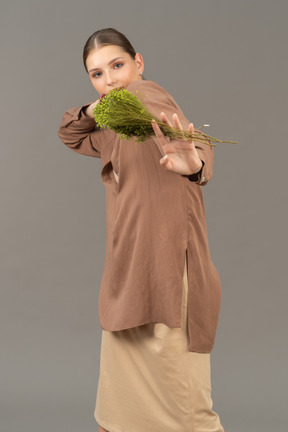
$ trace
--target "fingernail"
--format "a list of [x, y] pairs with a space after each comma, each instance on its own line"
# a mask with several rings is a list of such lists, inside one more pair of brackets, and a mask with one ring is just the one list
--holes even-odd
[[164, 161], [166, 161], [168, 157], [166, 154], [162, 159]]

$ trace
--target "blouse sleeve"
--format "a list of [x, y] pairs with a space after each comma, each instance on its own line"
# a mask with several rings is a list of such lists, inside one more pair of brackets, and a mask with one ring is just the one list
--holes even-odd
[[[159, 118], [161, 112], [164, 112], [171, 121], [173, 113], [176, 113], [184, 129], [188, 129], [190, 121], [185, 117], [182, 111], [171, 95], [168, 92], [153, 81], [139, 80], [130, 84], [127, 89], [137, 96], [138, 96], [141, 101], [155, 117]], [[202, 163], [202, 168], [199, 173], [189, 176], [190, 181], [192, 181], [202, 186], [206, 185], [213, 175], [214, 150], [212, 146], [195, 140], [195, 145]], [[194, 130], [201, 134], [201, 130]]]
[[100, 158], [101, 156], [101, 133], [99, 128], [97, 128], [94, 119], [88, 116], [84, 112], [85, 108], [90, 105], [86, 105], [80, 108], [71, 108], [70, 110], [66, 111], [61, 122], [58, 134], [63, 143], [77, 153], [89, 156]]

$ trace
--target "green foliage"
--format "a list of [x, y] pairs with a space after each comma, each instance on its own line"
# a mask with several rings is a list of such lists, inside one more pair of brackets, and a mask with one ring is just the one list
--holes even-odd
[[202, 126], [194, 130], [193, 134], [188, 131], [180, 130], [169, 126], [153, 116], [145, 106], [141, 102], [139, 98], [124, 88], [115, 88], [106, 95], [101, 96], [99, 102], [93, 110], [95, 121], [101, 129], [106, 128], [110, 129], [118, 133], [121, 138], [127, 140], [134, 139], [138, 142], [143, 142], [154, 135], [154, 131], [151, 123], [153, 118], [159, 126], [164, 135], [173, 139], [184, 140], [195, 140], [209, 145], [216, 146], [211, 142], [221, 142], [236, 143], [232, 141], [221, 141], [199, 130]]
[[97, 124], [100, 128], [108, 128], [113, 130], [120, 135], [121, 138], [128, 140], [135, 137], [138, 142], [142, 142], [153, 135], [154, 133], [151, 123], [153, 117], [151, 114], [135, 95], [125, 89], [119, 89], [117, 88], [112, 90], [106, 95], [100, 99], [94, 110], [94, 117]]

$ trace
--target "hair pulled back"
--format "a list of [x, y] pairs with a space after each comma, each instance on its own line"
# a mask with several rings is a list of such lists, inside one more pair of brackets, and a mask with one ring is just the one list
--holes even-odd
[[99, 30], [93, 33], [88, 39], [85, 44], [83, 51], [83, 58], [84, 66], [87, 72], [86, 60], [91, 51], [100, 47], [110, 45], [115, 45], [119, 46], [134, 59], [135, 59], [136, 52], [131, 44], [127, 38], [120, 32], [113, 28], [104, 28], [106, 29]]

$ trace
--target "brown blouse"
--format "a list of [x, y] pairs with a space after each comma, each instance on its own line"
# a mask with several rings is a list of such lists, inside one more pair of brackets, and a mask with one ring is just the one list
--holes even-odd
[[[189, 350], [201, 353], [211, 353], [214, 344], [220, 309], [221, 297], [221, 285], [218, 273], [211, 259], [208, 242], [202, 188], [212, 177], [214, 153], [213, 147], [199, 142], [195, 142], [198, 153], [204, 164], [201, 174], [196, 175], [195, 182], [184, 176], [170, 172], [160, 165], [159, 161], [162, 156], [153, 138], [141, 143], [123, 140], [111, 130], [98, 130], [93, 119], [85, 115], [84, 110], [86, 106], [81, 108], [72, 108], [65, 113], [58, 134], [62, 141], [75, 152], [89, 156], [101, 158], [103, 166], [101, 177], [106, 189], [106, 253], [98, 306], [100, 323], [104, 330], [115, 331], [142, 325], [151, 322], [161, 322], [172, 328], [181, 326], [181, 311], [182, 285], [186, 249], [188, 258], [188, 318]], [[139, 80], [130, 84], [127, 89], [141, 97], [148, 109], [157, 117], [163, 110], [171, 120], [172, 113], [177, 113], [184, 128], [188, 128], [189, 122], [168, 92], [153, 81]], [[113, 170], [117, 173], [119, 184], [114, 175]]]

